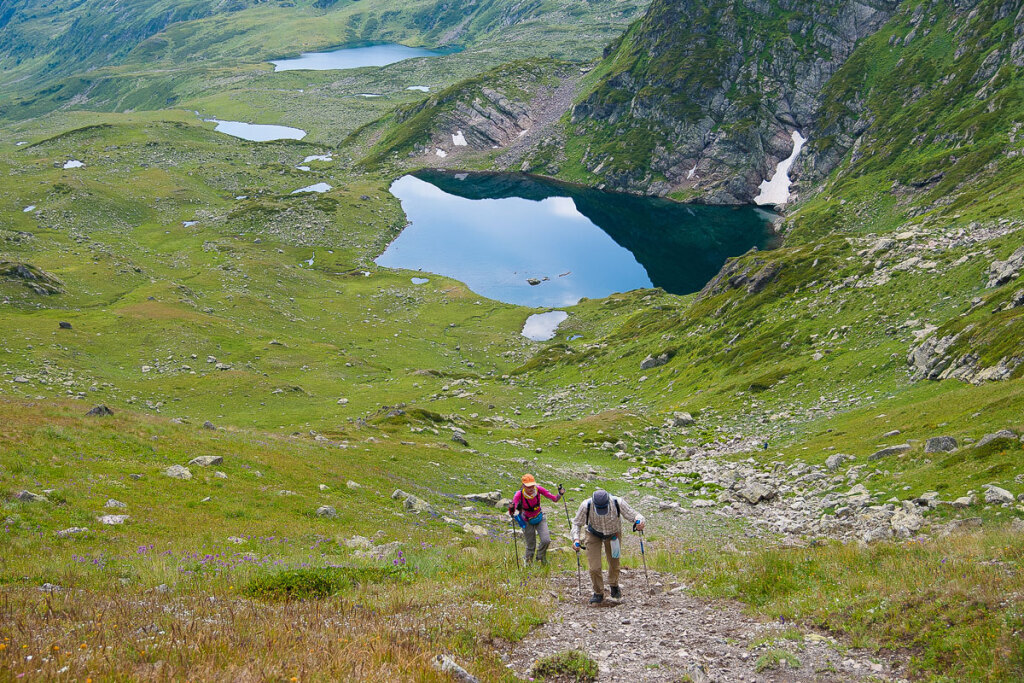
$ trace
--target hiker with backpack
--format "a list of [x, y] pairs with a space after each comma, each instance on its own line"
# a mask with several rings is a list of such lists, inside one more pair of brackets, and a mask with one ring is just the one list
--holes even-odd
[[557, 503], [564, 494], [564, 489], [560, 484], [556, 495], [537, 485], [534, 475], [526, 474], [522, 478], [522, 487], [514, 496], [508, 512], [520, 524], [524, 534], [525, 556], [526, 565], [532, 564], [535, 560], [546, 565], [546, 553], [550, 543], [550, 535], [546, 519], [541, 508], [541, 495]]
[[591, 498], [581, 502], [573, 522], [572, 535], [576, 553], [585, 548], [594, 593], [589, 604], [598, 604], [604, 601], [604, 585], [602, 573], [602, 545], [608, 558], [608, 579], [611, 599], [621, 599], [621, 592], [619, 584], [620, 554], [620, 539], [622, 532], [622, 519], [633, 525], [636, 530], [643, 531], [646, 520], [624, 500], [611, 495], [603, 489], [596, 489]]

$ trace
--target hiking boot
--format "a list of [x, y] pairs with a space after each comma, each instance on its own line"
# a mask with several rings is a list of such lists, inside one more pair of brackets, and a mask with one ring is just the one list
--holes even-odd
[[621, 599], [621, 589], [617, 586], [610, 586], [610, 595], [612, 599]]
[[604, 598], [603, 594], [594, 593], [592, 597], [589, 602], [591, 605], [598, 604], [602, 603]]

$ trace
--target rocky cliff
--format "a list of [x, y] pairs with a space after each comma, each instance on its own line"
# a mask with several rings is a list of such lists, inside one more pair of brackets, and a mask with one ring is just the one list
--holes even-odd
[[789, 0], [711, 0], [655, 0], [645, 17], [609, 48], [589, 90], [572, 109], [569, 135], [588, 139], [576, 162], [609, 187], [662, 194], [684, 192], [714, 203], [748, 203], [757, 195], [759, 183], [773, 174], [778, 163], [792, 152], [794, 129], [814, 140], [825, 86], [862, 39], [879, 29], [895, 12], [899, 0], [830, 0], [812, 3]]

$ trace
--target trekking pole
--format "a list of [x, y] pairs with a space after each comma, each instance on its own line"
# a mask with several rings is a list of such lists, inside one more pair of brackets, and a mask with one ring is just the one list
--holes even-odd
[[[645, 576], [645, 582], [648, 594], [650, 594], [650, 587], [645, 554], [644, 533], [642, 529], [639, 532], [640, 544]], [[637, 522], [634, 522], [632, 531], [637, 532]]]
[[522, 583], [523, 581], [522, 572], [518, 552], [518, 548], [517, 537], [515, 527], [515, 519], [511, 517], [510, 521], [510, 525], [512, 529], [513, 534], [514, 548], [516, 560], [517, 572], [519, 575]]
[[[577, 561], [577, 573], [578, 595], [582, 595], [581, 572], [580, 551], [574, 547]], [[559, 487], [560, 491], [563, 491], [562, 495], [563, 497], [563, 504], [569, 528], [570, 539], [572, 535], [572, 524], [569, 515], [566, 501], [564, 497], [564, 490], [560, 484]]]

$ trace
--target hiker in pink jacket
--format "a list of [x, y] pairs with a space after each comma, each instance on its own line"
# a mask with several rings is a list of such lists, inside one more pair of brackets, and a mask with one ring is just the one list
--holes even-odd
[[[522, 520], [520, 523], [523, 528], [525, 544], [525, 562], [530, 565], [535, 559], [542, 564], [546, 564], [546, 552], [550, 544], [550, 535], [547, 522], [541, 509], [541, 495], [555, 502], [559, 501], [564, 493], [564, 489], [559, 484], [557, 496], [542, 487], [538, 486], [533, 475], [525, 474], [522, 478], [522, 487], [514, 496], [508, 515], [515, 517], [518, 512]], [[539, 535], [539, 544], [536, 542]]]

